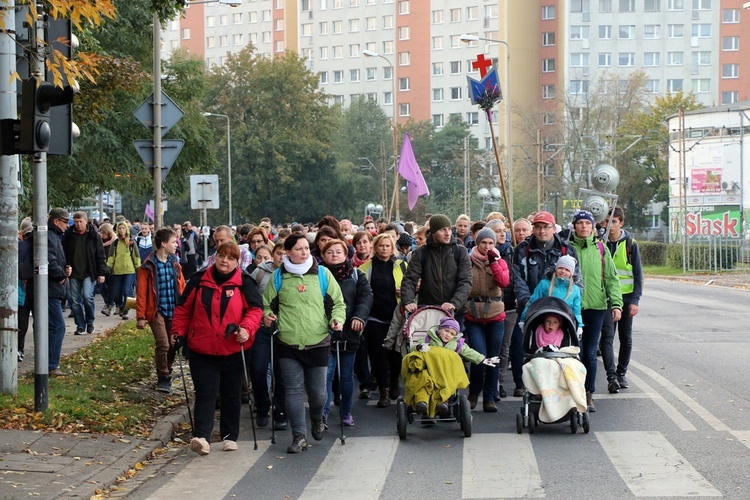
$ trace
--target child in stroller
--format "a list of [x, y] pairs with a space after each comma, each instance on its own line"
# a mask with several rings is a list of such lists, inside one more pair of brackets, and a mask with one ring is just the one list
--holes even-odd
[[576, 433], [578, 426], [582, 427], [585, 433], [589, 433], [589, 424], [584, 383], [586, 376], [586, 369], [577, 357], [580, 351], [578, 346], [577, 323], [573, 312], [563, 299], [547, 296], [534, 301], [527, 309], [524, 330], [525, 363], [523, 367], [523, 381], [527, 391], [523, 397], [523, 404], [516, 417], [517, 431], [520, 434], [525, 426], [533, 433], [539, 421], [547, 423], [569, 422], [571, 432]]

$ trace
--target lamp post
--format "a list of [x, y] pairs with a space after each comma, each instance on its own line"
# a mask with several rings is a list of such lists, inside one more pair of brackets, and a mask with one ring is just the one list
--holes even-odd
[[493, 187], [490, 189], [484, 188], [480, 188], [477, 192], [477, 196], [482, 202], [482, 208], [480, 214], [480, 219], [484, 219], [484, 212], [485, 208], [489, 205], [493, 209], [499, 209], [499, 203], [502, 195], [501, 190], [497, 187]]
[[513, 157], [511, 116], [510, 67], [510, 47], [506, 41], [481, 37], [474, 35], [464, 34], [460, 36], [460, 40], [466, 43], [482, 40], [483, 41], [493, 42], [503, 44], [506, 50], [506, 69], [505, 102], [506, 119], [505, 136], [506, 147], [509, 169], [508, 168], [509, 190], [509, 214], [507, 214], [510, 220], [514, 220], [513, 213]]
[[227, 135], [227, 171], [228, 193], [228, 208], [229, 214], [228, 221], [230, 227], [233, 223], [232, 214], [232, 179], [231, 156], [231, 140], [230, 121], [228, 115], [222, 114], [205, 112], [201, 115], [208, 117], [208, 116], [215, 117], [222, 117], [226, 119]]
[[397, 126], [397, 85], [395, 67], [388, 58], [376, 52], [369, 50], [363, 50], [362, 54], [368, 57], [379, 57], [386, 61], [391, 69], [392, 79], [392, 103], [393, 107], [392, 118], [393, 148], [394, 170], [394, 183], [393, 198], [388, 215], [388, 219], [391, 220], [392, 211], [395, 204], [396, 219], [400, 221], [400, 215], [398, 185], [399, 185], [398, 176], [399, 177], [397, 160], [398, 156], [397, 147], [398, 149]]

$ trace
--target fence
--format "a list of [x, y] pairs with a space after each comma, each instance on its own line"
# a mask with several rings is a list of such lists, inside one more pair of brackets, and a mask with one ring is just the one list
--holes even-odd
[[708, 236], [699, 238], [692, 237], [688, 239], [687, 244], [682, 253], [683, 264], [682, 266], [685, 271], [693, 271], [716, 272], [736, 269], [738, 264], [747, 264], [750, 260], [750, 248], [747, 242], [737, 238], [727, 238], [715, 236]]

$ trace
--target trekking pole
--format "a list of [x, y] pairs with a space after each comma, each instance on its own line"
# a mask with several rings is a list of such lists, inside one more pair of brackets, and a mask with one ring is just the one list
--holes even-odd
[[178, 352], [178, 360], [180, 368], [181, 375], [186, 401], [191, 429], [191, 437], [194, 433], [194, 425], [192, 415], [190, 408], [190, 404], [188, 392], [183, 366], [183, 352], [184, 346], [182, 350], [176, 346], [174, 347]]
[[[337, 368], [340, 387], [343, 386], [341, 375], [340, 350], [340, 341], [336, 341]], [[344, 424], [343, 415], [343, 411], [342, 406], [339, 406], [340, 424], [340, 440], [342, 445], [345, 445]], [[344, 395], [342, 392], [341, 397], [341, 401], [343, 404]]]
[[[250, 385], [247, 372], [247, 368], [244, 351], [244, 342], [240, 343], [241, 349], [241, 356], [243, 368], [243, 375], [248, 391], [248, 404], [250, 409], [250, 413], [254, 444], [254, 450], [258, 450], [256, 431], [255, 426], [255, 421], [252, 415], [253, 407], [252, 399], [250, 396]], [[239, 330], [239, 326], [236, 324], [228, 324], [225, 334], [225, 340], [232, 334]]]
[[271, 377], [270, 392], [271, 408], [272, 430], [271, 443], [276, 445], [275, 432], [276, 423], [275, 418], [275, 409], [274, 396], [275, 382], [274, 359], [274, 335], [278, 333], [278, 329], [271, 332], [270, 347], [270, 363]]

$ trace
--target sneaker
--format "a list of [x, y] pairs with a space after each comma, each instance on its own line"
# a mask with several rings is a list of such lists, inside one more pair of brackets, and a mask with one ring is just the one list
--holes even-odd
[[18, 356], [18, 362], [23, 362], [24, 360], [24, 353], [22, 351], [18, 351], [17, 358]]
[[320, 419], [311, 419], [311, 432], [312, 436], [316, 441], [320, 441], [323, 439], [324, 433], [326, 429], [326, 425], [324, 423], [322, 418]]
[[417, 403], [416, 408], [416, 412], [422, 416], [427, 416], [428, 408], [427, 402], [421, 401]]
[[617, 381], [621, 389], [626, 389], [630, 386], [624, 374], [622, 375], [618, 375], [617, 377]]
[[76, 328], [74, 335], [84, 335], [87, 333], [81, 328]]
[[594, 403], [593, 396], [591, 392], [587, 391], [586, 395], [588, 410], [589, 413], [592, 413], [596, 412], [596, 408]]
[[95, 329], [93, 325], [89, 325], [86, 330], [88, 334], [93, 334], [95, 330]]
[[122, 320], [128, 320], [128, 312], [126, 308], [120, 315]]
[[526, 391], [526, 388], [524, 387], [517, 387], [514, 389], [513, 396], [516, 397], [523, 397]]
[[58, 368], [49, 372], [49, 377], [62, 377], [67, 376], [67, 373], [64, 372]]
[[190, 449], [194, 452], [200, 455], [204, 456], [210, 454], [210, 446], [208, 442], [205, 438], [193, 437], [190, 441]]
[[122, 310], [120, 306], [115, 306], [115, 313], [117, 316], [121, 316], [122, 314]]
[[278, 419], [274, 419], [274, 430], [281, 431], [285, 430], [288, 428], [288, 424], [286, 418], [282, 417]]
[[353, 417], [351, 413], [345, 413], [343, 416], [343, 425], [346, 426], [354, 426], [354, 422]]
[[467, 398], [470, 404], [470, 408], [473, 410], [477, 406], [478, 402], [478, 395], [472, 395], [470, 394]]
[[107, 305], [103, 307], [101, 311], [102, 314], [108, 317], [111, 315], [112, 307], [113, 306]]
[[256, 425], [260, 428], [264, 428], [268, 426], [269, 424], [269, 416], [266, 414], [262, 414], [264, 415], [259, 415], [256, 419]]
[[450, 414], [450, 409], [447, 403], [444, 402], [437, 405], [436, 410], [436, 414], [440, 417], [448, 417]]
[[495, 402], [485, 402], [483, 406], [483, 411], [487, 413], [495, 413], [499, 410], [498, 409]]
[[507, 398], [507, 393], [504, 389], [502, 385], [500, 385], [499, 388], [498, 395], [501, 399], [503, 398]]
[[608, 383], [608, 392], [611, 394], [615, 394], [619, 392], [620, 386], [617, 380], [615, 379], [611, 379]]
[[170, 376], [159, 376], [157, 383], [157, 391], [162, 392], [169, 394], [171, 393], [172, 381]]
[[307, 450], [308, 444], [304, 435], [295, 435], [292, 442], [287, 449], [287, 453], [291, 454], [295, 454]]
[[362, 400], [368, 400], [370, 396], [370, 390], [366, 388], [360, 390], [358, 398]]
[[238, 450], [238, 446], [236, 442], [231, 440], [224, 440], [223, 443], [223, 451], [234, 451]]

